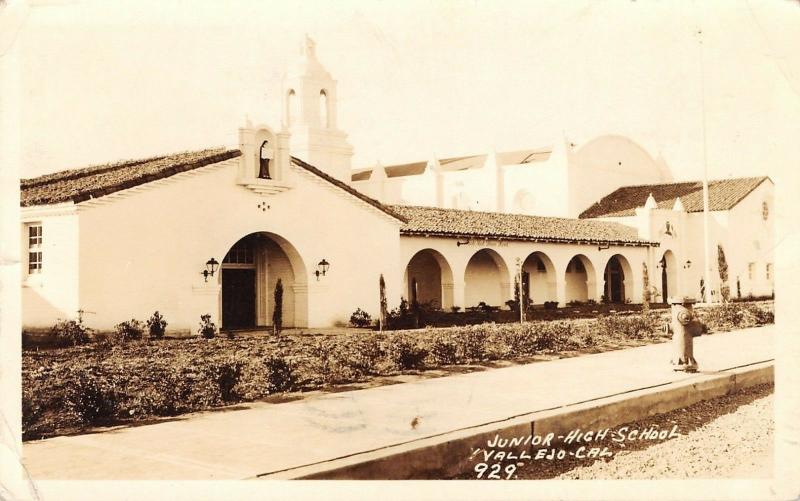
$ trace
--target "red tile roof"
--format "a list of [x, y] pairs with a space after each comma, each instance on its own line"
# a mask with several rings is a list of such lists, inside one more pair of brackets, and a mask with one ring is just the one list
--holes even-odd
[[487, 212], [412, 206], [391, 205], [391, 209], [408, 219], [407, 223], [401, 227], [401, 234], [410, 235], [421, 235], [468, 238], [475, 237], [544, 242], [606, 244], [644, 246], [658, 246], [657, 242], [651, 242], [638, 238], [636, 229], [618, 223], [608, 222]]
[[[691, 182], [671, 183], [622, 187], [609, 194], [580, 214], [580, 218], [614, 217], [629, 216], [635, 215], [635, 208], [644, 206], [647, 199], [651, 192], [660, 209], [671, 209], [679, 196], [682, 203], [687, 212], [703, 212], [703, 192], [701, 180]], [[732, 208], [769, 177], [750, 177], [709, 181], [709, 208], [713, 211], [728, 210]]]
[[[241, 156], [240, 150], [234, 149], [215, 148], [191, 152], [185, 152], [139, 160], [126, 161], [62, 171], [34, 178], [21, 180], [21, 206], [47, 205], [70, 201], [76, 203], [99, 197], [212, 164]], [[399, 215], [386, 206], [325, 173], [317, 168], [299, 159], [292, 157], [293, 164], [321, 178], [389, 215], [405, 222], [403, 217]]]
[[140, 160], [126, 161], [62, 171], [34, 178], [20, 180], [21, 206], [46, 205], [67, 202], [78, 203], [92, 198], [96, 198], [156, 180], [240, 156], [241, 152], [237, 149], [216, 148], [190, 152], [185, 152]]

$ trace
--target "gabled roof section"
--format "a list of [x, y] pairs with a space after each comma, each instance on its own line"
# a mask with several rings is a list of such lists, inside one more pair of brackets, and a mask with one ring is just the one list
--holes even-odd
[[[65, 202], [77, 203], [96, 198], [185, 172], [241, 156], [240, 150], [236, 149], [213, 148], [199, 151], [181, 153], [138, 160], [125, 161], [62, 171], [34, 178], [21, 180], [21, 206], [49, 205]], [[387, 214], [403, 222], [406, 220], [386, 206], [325, 173], [319, 169], [297, 158], [292, 157], [293, 164], [319, 177]]]
[[[616, 217], [633, 216], [637, 207], [643, 207], [649, 195], [653, 195], [659, 209], [672, 209], [678, 197], [687, 212], [703, 212], [703, 181], [690, 181], [692, 182], [671, 183], [622, 187], [609, 194], [580, 214], [580, 218]], [[731, 209], [762, 183], [770, 178], [763, 176], [759, 177], [735, 178], [709, 181], [709, 210], [714, 211], [722, 211]]]
[[407, 223], [401, 227], [401, 234], [467, 238], [474, 237], [560, 243], [606, 244], [636, 246], [656, 246], [660, 244], [638, 238], [636, 229], [618, 223], [610, 222], [475, 211], [413, 206], [391, 205], [392, 209], [407, 219]]
[[139, 160], [125, 161], [62, 171], [34, 178], [20, 180], [21, 206], [47, 205], [71, 201], [77, 203], [109, 194], [212, 164], [221, 162], [242, 155], [238, 149], [213, 148], [199, 151], [185, 152]]
[[321, 170], [295, 157], [292, 157], [292, 163], [297, 166], [320, 177], [330, 183], [378, 209], [387, 214], [403, 222], [407, 221], [403, 216], [395, 211], [389, 206], [385, 205], [374, 199], [362, 193], [343, 182], [327, 174]]
[[[501, 165], [515, 165], [546, 161], [549, 157], [551, 152], [549, 148], [540, 148], [496, 153], [498, 161]], [[485, 164], [487, 153], [478, 155], [455, 157], [440, 159], [439, 163], [443, 171], [455, 171], [479, 168]], [[425, 171], [428, 161], [422, 161], [393, 165], [384, 167], [388, 178], [420, 175]], [[352, 173], [352, 181], [361, 181], [368, 180], [372, 172], [372, 167]]]

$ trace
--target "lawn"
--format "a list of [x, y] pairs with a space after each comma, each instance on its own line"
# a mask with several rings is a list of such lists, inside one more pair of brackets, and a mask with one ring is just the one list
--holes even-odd
[[[669, 310], [659, 310], [645, 316], [638, 314], [610, 314], [595, 318], [478, 325], [385, 332], [343, 330], [324, 333], [294, 333], [287, 335], [243, 335], [228, 337], [95, 342], [67, 348], [25, 349], [22, 354], [23, 416], [23, 436], [25, 440], [86, 431], [93, 427], [126, 424], [263, 399], [278, 393], [328, 389], [340, 385], [470, 364], [491, 365], [501, 360], [522, 363], [537, 359], [571, 356], [665, 341], [662, 328]], [[773, 322], [772, 302], [731, 304], [697, 310], [711, 332], [762, 325]]]

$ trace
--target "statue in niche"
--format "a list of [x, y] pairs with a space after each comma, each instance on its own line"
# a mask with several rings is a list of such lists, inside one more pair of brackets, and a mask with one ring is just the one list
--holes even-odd
[[260, 158], [258, 178], [263, 179], [272, 179], [270, 172], [270, 162], [273, 158], [273, 149], [269, 145], [268, 141], [264, 141], [261, 146], [260, 151]]

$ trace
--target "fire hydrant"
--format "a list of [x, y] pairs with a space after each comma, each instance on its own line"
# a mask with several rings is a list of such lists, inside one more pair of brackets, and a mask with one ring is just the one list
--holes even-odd
[[673, 356], [670, 362], [675, 366], [673, 370], [677, 371], [696, 372], [698, 366], [693, 354], [693, 338], [706, 332], [706, 325], [694, 318], [693, 305], [697, 300], [690, 298], [669, 299], [671, 306], [671, 322], [666, 327], [668, 332], [672, 332]]

